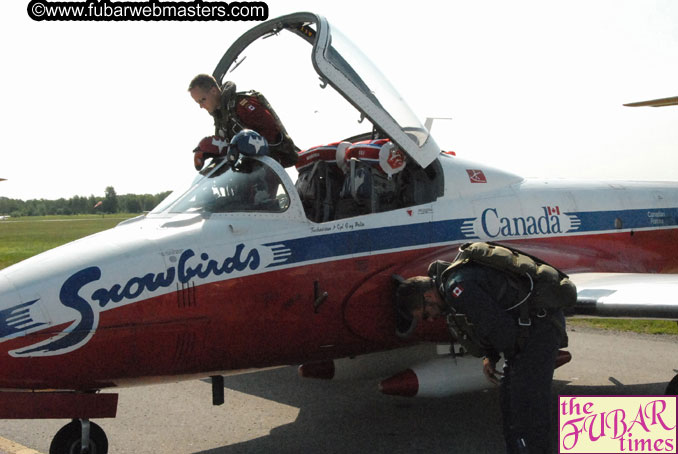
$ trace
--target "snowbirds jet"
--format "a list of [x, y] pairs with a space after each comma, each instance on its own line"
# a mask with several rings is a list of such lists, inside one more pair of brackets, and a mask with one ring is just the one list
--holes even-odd
[[[296, 13], [264, 22], [242, 35], [227, 51], [213, 73], [218, 81], [234, 80], [240, 89], [253, 88], [265, 94], [298, 145], [304, 132], [321, 134], [326, 145], [299, 152], [297, 184], [270, 156], [244, 157], [236, 166], [218, 158], [196, 176], [193, 183], [173, 193], [151, 213], [124, 222], [114, 228], [48, 251], [0, 271], [0, 418], [73, 418], [53, 439], [51, 453], [107, 452], [106, 436], [89, 418], [115, 417], [118, 394], [98, 391], [131, 385], [212, 376], [215, 403], [220, 403], [221, 376], [239, 371], [301, 363], [302, 376], [329, 377], [350, 369], [352, 357], [385, 367], [379, 353], [431, 343], [451, 343], [445, 322], [422, 324], [407, 338], [401, 337], [392, 299], [392, 275], [423, 275], [433, 259], [452, 259], [463, 242], [489, 240], [516, 246], [570, 273], [579, 286], [578, 311], [590, 315], [677, 319], [678, 259], [678, 183], [662, 183], [551, 181], [524, 178], [441, 151], [433, 138], [371, 63], [324, 18], [310, 13]], [[469, 388], [460, 365], [435, 368], [450, 355], [408, 371], [409, 381], [399, 374], [383, 383], [384, 390], [396, 394], [445, 394]], [[363, 132], [345, 136], [337, 120], [312, 123], [315, 118], [299, 120], [305, 107], [315, 116], [339, 105], [349, 110], [350, 124]], [[316, 92], [309, 98], [290, 84], [309, 81]], [[427, 358], [402, 353], [409, 361], [391, 374]], [[473, 360], [474, 381], [483, 387], [479, 364]], [[279, 40], [282, 51], [268, 52], [266, 46]], [[256, 69], [257, 55], [263, 56], [263, 65]], [[284, 88], [277, 96], [271, 84]]]

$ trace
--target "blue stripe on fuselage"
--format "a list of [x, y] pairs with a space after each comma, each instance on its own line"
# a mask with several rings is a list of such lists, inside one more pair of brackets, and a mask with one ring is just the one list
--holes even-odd
[[[343, 224], [335, 222], [328, 226], [326, 234], [265, 244], [270, 248], [284, 247], [290, 250], [290, 254], [283, 260], [279, 260], [267, 266], [273, 267], [337, 257], [421, 246], [432, 244], [463, 242], [479, 238], [475, 236], [470, 237], [461, 230], [465, 222], [474, 222], [476, 218], [459, 219], [367, 229], [356, 226], [356, 220], [348, 220]], [[561, 215], [575, 217], [580, 221], [576, 228], [571, 228], [567, 233], [573, 232], [577, 234], [647, 228], [662, 228], [678, 226], [678, 208], [650, 209], [578, 212], [566, 212]], [[516, 239], [516, 237], [501, 236], [492, 238], [493, 241]], [[531, 235], [519, 235], [521, 239]], [[544, 235], [532, 235], [536, 238]], [[317, 228], [324, 228], [321, 223]]]
[[563, 214], [576, 216], [581, 222], [581, 226], [577, 230], [577, 232], [592, 232], [609, 231], [621, 229], [633, 229], [671, 227], [678, 225], [678, 208], [668, 208], [664, 209], [654, 208], [649, 209], [640, 209], [607, 211], [573, 212]]
[[461, 232], [461, 225], [470, 218], [465, 219], [451, 220], [369, 229], [357, 227], [350, 221], [341, 226], [347, 231], [265, 244], [265, 246], [272, 248], [282, 246], [292, 250], [286, 261], [279, 261], [270, 265], [271, 267], [294, 263], [318, 260], [331, 257], [336, 257], [402, 248], [413, 247], [435, 243], [450, 242], [467, 239]]

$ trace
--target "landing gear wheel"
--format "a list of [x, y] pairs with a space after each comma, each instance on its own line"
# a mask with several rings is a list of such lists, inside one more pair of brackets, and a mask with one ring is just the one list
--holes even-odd
[[665, 395], [678, 395], [678, 375], [676, 375], [669, 383], [666, 388], [665, 393]]
[[[82, 429], [80, 420], [75, 420], [60, 429], [54, 437], [50, 446], [49, 454], [83, 454], [81, 449]], [[90, 430], [89, 441], [90, 446], [87, 454], [107, 454], [108, 450], [108, 441], [103, 429], [95, 423], [89, 422], [89, 432]]]

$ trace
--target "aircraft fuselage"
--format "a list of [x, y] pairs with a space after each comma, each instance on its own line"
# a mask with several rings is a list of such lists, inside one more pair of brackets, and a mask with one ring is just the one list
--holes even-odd
[[[432, 259], [452, 259], [461, 243], [480, 240], [510, 242], [568, 272], [615, 272], [674, 273], [678, 271], [678, 184], [526, 180], [451, 156], [439, 157], [446, 184], [443, 196], [430, 203], [320, 223], [308, 221], [289, 178], [278, 168], [290, 196], [290, 207], [282, 213], [152, 214], [39, 255], [0, 272], [0, 388], [88, 390], [174, 378], [337, 358], [407, 345], [395, 335], [390, 288], [391, 274], [423, 275]], [[450, 340], [443, 323], [422, 328], [414, 339]]]

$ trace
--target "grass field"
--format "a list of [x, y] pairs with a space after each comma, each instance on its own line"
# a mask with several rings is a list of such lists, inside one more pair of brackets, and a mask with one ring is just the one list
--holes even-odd
[[0, 221], [0, 269], [4, 268], [39, 253], [94, 233], [111, 228], [123, 220], [136, 216], [135, 214], [118, 214], [114, 215], [98, 216], [90, 215], [31, 217], [11, 218]]
[[669, 334], [678, 335], [678, 325], [675, 321], [663, 320], [638, 320], [616, 319], [570, 319], [566, 322], [571, 326], [585, 326], [609, 330], [620, 331], [628, 331], [646, 334]]
[[[88, 235], [111, 228], [123, 220], [136, 216], [135, 214], [116, 214], [103, 217], [90, 215], [33, 217], [12, 218], [0, 221], [0, 269], [4, 268], [39, 253]], [[587, 326], [611, 330], [630, 331], [651, 334], [678, 334], [678, 323], [670, 321], [609, 320], [605, 319], [572, 319], [567, 322], [575, 326]]]

